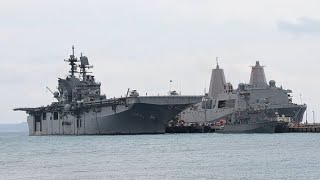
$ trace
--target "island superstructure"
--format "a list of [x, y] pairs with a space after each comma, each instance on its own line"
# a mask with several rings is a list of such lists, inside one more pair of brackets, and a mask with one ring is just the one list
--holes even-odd
[[[64, 79], [59, 78], [57, 91], [52, 93], [57, 102], [52, 102], [50, 105], [32, 108], [16, 108], [15, 111], [26, 111], [29, 115], [27, 119], [29, 130], [29, 135], [93, 135], [116, 134], [146, 134], [165, 133], [165, 125], [182, 111], [194, 104], [200, 102], [203, 96], [181, 96], [177, 95], [161, 96], [140, 96], [136, 90], [128, 91], [125, 97], [109, 99], [104, 95], [101, 94], [101, 84], [95, 81], [95, 77], [86, 70], [94, 67], [89, 64], [88, 58], [81, 55], [80, 59], [75, 57], [73, 47], [73, 52], [69, 59], [65, 60], [70, 66], [70, 75]], [[79, 67], [80, 71], [76, 71]], [[75, 76], [79, 73], [79, 77]]]

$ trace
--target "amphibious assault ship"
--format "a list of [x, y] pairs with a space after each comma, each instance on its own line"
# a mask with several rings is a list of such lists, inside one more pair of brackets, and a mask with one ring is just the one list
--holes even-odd
[[199, 123], [206, 122], [214, 122], [223, 119], [237, 111], [245, 111], [248, 106], [251, 110], [258, 111], [265, 108], [269, 112], [277, 112], [278, 116], [290, 118], [290, 122], [301, 122], [307, 106], [304, 104], [299, 105], [292, 103], [291, 90], [286, 90], [281, 87], [276, 87], [276, 82], [271, 79], [267, 85], [264, 71], [264, 67], [260, 65], [259, 61], [257, 61], [255, 66], [252, 66], [252, 70], [249, 84], [240, 83], [237, 89], [233, 89], [232, 84], [226, 82], [223, 69], [220, 69], [218, 62], [215, 70], [213, 68], [210, 84], [209, 92], [200, 104], [199, 103], [181, 113], [181, 119], [188, 123], [195, 122]]
[[[80, 59], [76, 58], [74, 54], [74, 47], [72, 47], [72, 54], [69, 59], [65, 60], [71, 66], [70, 75], [63, 79], [59, 77], [58, 84], [58, 91], [52, 92], [56, 101], [47, 106], [43, 106], [34, 108], [16, 108], [15, 111], [25, 111], [28, 115], [27, 120], [29, 128], [29, 135], [93, 135], [116, 134], [146, 134], [165, 133], [165, 125], [173, 118], [185, 109], [196, 103], [201, 102], [202, 96], [181, 96], [177, 95], [161, 96], [140, 96], [136, 90], [130, 91], [128, 90], [126, 96], [119, 98], [107, 99], [106, 96], [101, 94], [100, 88], [101, 84], [95, 81], [95, 77], [86, 70], [94, 67], [89, 64], [88, 58], [81, 55]], [[79, 73], [79, 77], [75, 76]], [[80, 68], [79, 72], [76, 69]]]

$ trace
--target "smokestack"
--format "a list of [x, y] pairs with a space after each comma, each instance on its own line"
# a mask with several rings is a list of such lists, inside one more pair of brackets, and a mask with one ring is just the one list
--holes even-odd
[[214, 98], [216, 98], [218, 94], [223, 93], [224, 91], [224, 86], [226, 83], [224, 72], [224, 70], [219, 68], [218, 60], [217, 62], [216, 69], [213, 69], [212, 71], [210, 83], [209, 89], [209, 93], [208, 96]]
[[264, 70], [264, 66], [261, 66], [259, 62], [260, 61], [256, 61], [256, 65], [255, 66], [251, 66], [252, 68], [250, 80], [250, 85], [254, 86], [252, 87], [263, 88], [268, 86], [268, 85], [266, 81], [265, 73]]

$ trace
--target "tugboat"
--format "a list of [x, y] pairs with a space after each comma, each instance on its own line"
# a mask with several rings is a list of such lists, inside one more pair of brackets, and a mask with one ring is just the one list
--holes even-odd
[[[105, 95], [102, 95], [100, 90], [101, 84], [95, 81], [95, 77], [86, 70], [94, 67], [89, 64], [88, 58], [81, 55], [80, 59], [76, 58], [74, 54], [74, 47], [72, 47], [72, 54], [69, 59], [65, 60], [71, 66], [70, 73], [65, 79], [59, 78], [57, 91], [51, 93], [58, 102], [52, 102], [50, 105], [32, 108], [16, 108], [15, 111], [24, 111], [29, 115], [27, 119], [29, 130], [29, 135], [98, 135], [121, 134], [150, 134], [165, 133], [165, 127], [171, 119], [172, 119], [185, 109], [196, 103], [201, 102], [202, 96], [182, 96], [178, 95], [158, 96], [140, 96], [136, 90], [130, 91], [128, 90], [126, 96], [119, 98], [107, 99]], [[75, 76], [79, 73], [79, 77]], [[76, 69], [80, 68], [79, 72]]]
[[283, 114], [282, 116], [277, 118], [277, 122], [278, 120], [277, 125], [275, 131], [275, 133], [284, 133], [289, 131], [289, 129], [290, 117], [285, 117]]

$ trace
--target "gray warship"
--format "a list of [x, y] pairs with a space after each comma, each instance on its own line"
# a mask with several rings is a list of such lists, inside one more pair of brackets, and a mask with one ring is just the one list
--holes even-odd
[[[58, 83], [58, 91], [52, 92], [49, 88], [57, 102], [52, 102], [51, 105], [32, 108], [16, 108], [15, 111], [25, 111], [28, 115], [27, 120], [29, 128], [29, 135], [104, 135], [127, 134], [150, 134], [165, 133], [165, 125], [173, 118], [187, 108], [196, 103], [201, 102], [202, 96], [181, 96], [176, 94], [165, 96], [140, 96], [136, 90], [130, 91], [128, 90], [126, 96], [119, 98], [107, 99], [106, 96], [101, 94], [100, 88], [101, 84], [95, 81], [95, 77], [86, 70], [94, 67], [89, 64], [88, 58], [81, 55], [80, 59], [76, 58], [74, 54], [74, 47], [72, 47], [72, 54], [69, 59], [65, 60], [71, 66], [70, 73], [65, 79], [59, 78]], [[79, 67], [80, 71], [76, 71]], [[79, 73], [79, 77], [75, 76]]]
[[227, 83], [225, 79], [224, 70], [220, 68], [218, 62], [216, 68], [212, 70], [209, 92], [203, 99], [202, 102], [191, 107], [181, 113], [181, 119], [188, 123], [198, 122], [196, 123], [213, 122], [226, 118], [231, 115], [236, 111], [245, 111], [248, 106], [252, 111], [257, 111], [264, 109], [270, 113], [276, 112], [279, 117], [285, 117], [290, 119], [290, 121], [298, 123], [302, 121], [304, 113], [307, 107], [305, 104], [296, 104], [292, 102], [291, 90], [287, 90], [280, 87], [276, 87], [276, 82], [271, 79], [267, 85], [264, 71], [264, 67], [260, 65], [259, 61], [257, 61], [255, 66], [252, 66], [251, 76], [249, 84], [240, 83], [236, 89], [233, 89], [232, 83]]
[[228, 133], [275, 133], [275, 130], [278, 122], [277, 119], [277, 114], [275, 113], [266, 113], [266, 111], [262, 110], [254, 111], [249, 110], [240, 112], [242, 111], [232, 113], [230, 116], [225, 116], [226, 120], [222, 123], [223, 125], [218, 129], [216, 129], [216, 132], [221, 133], [227, 134]]

